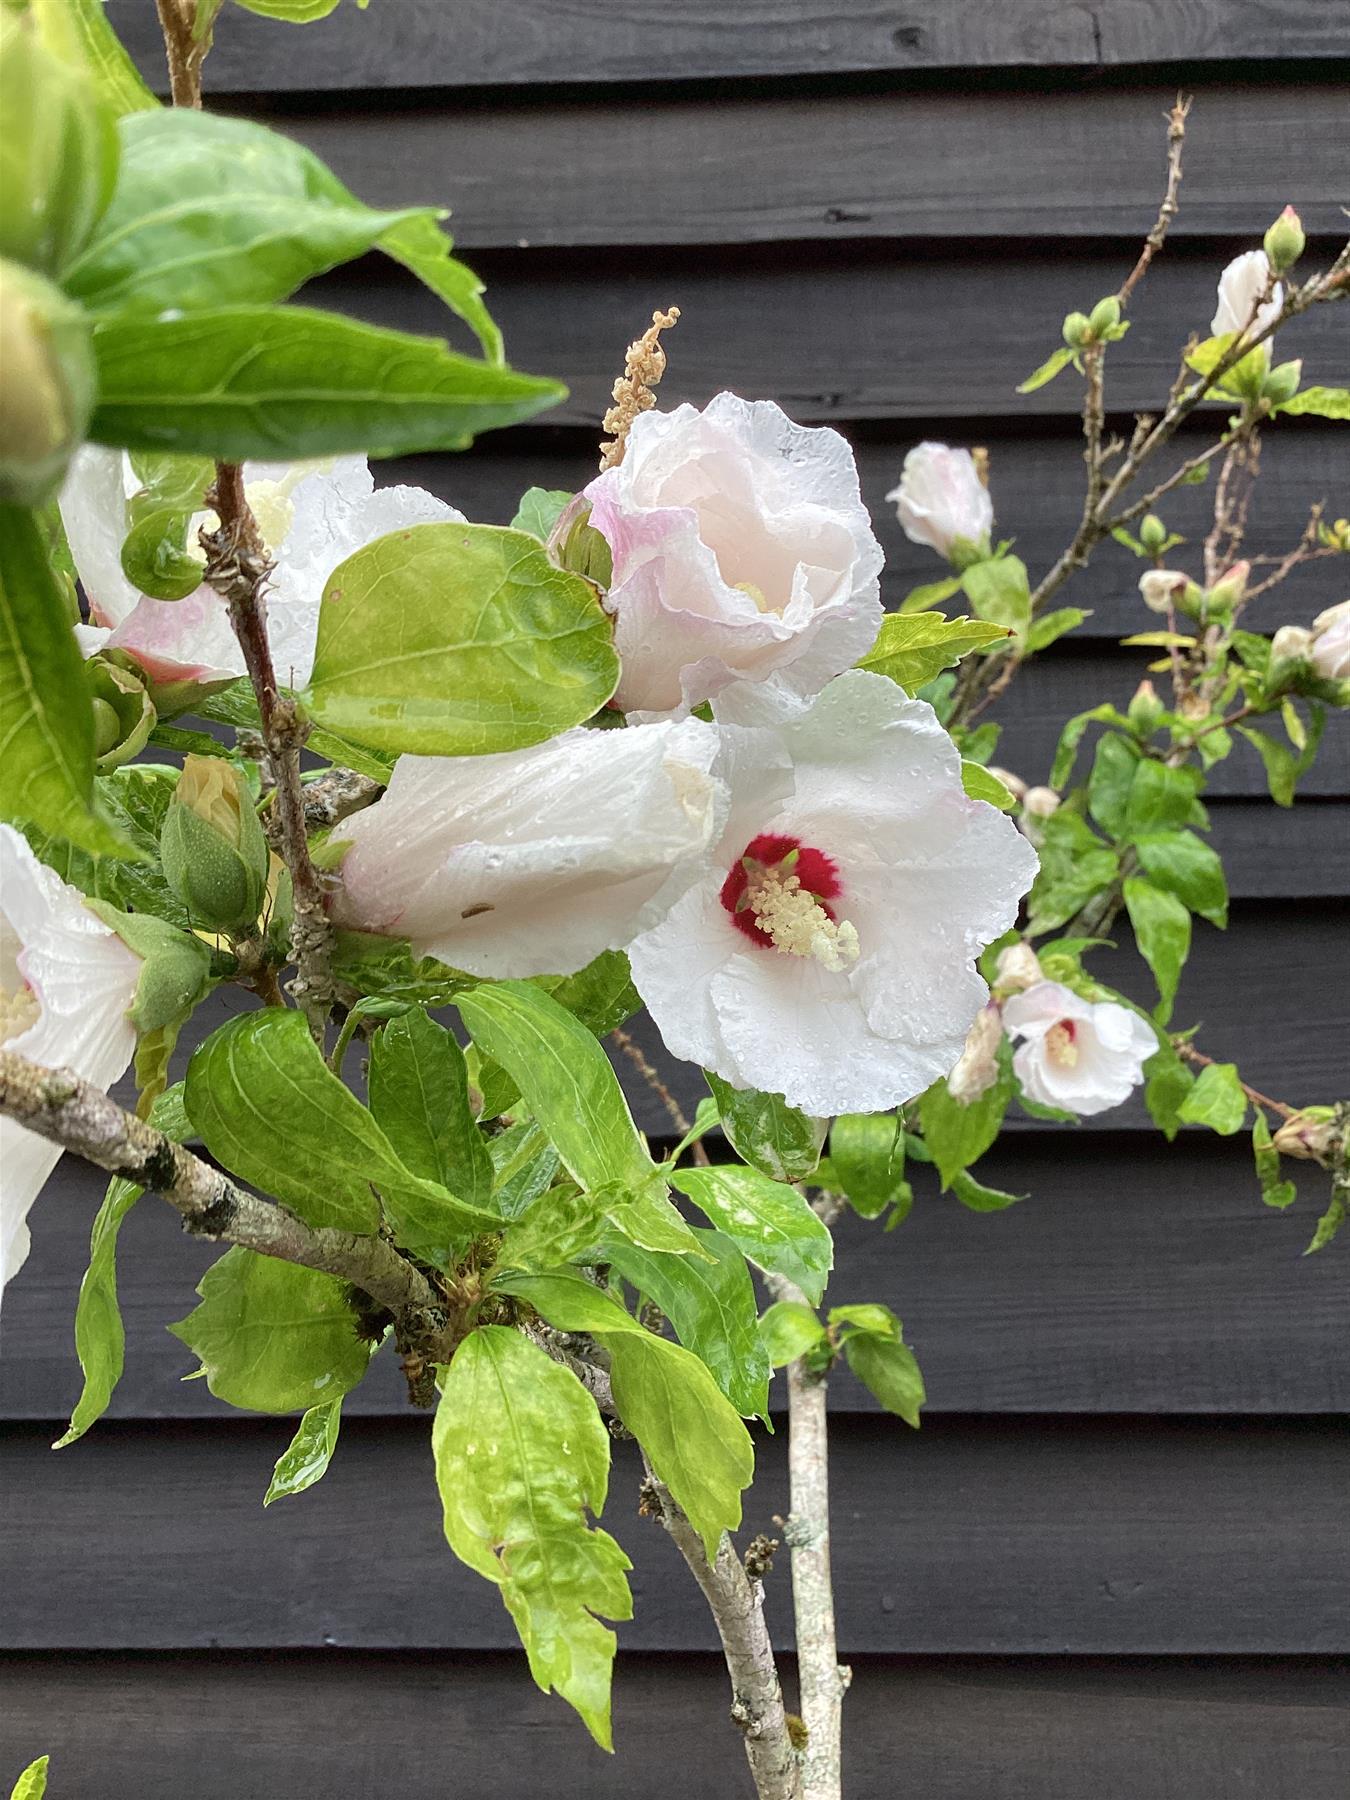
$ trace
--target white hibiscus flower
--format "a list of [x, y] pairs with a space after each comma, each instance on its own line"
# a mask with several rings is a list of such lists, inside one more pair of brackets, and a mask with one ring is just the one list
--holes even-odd
[[[1270, 279], [1271, 270], [1266, 252], [1260, 248], [1238, 256], [1225, 267], [1218, 283], [1216, 309], [1211, 322], [1211, 332], [1217, 336], [1238, 332], [1261, 332], [1279, 317], [1284, 299], [1282, 283], [1274, 283], [1269, 299], [1258, 305]], [[1263, 370], [1270, 366], [1272, 340], [1268, 339], [1251, 354], [1260, 359]]]
[[1037, 868], [1036, 854], [1005, 815], [963, 793], [958, 753], [931, 709], [880, 676], [855, 671], [840, 676], [809, 704], [794, 703], [766, 688], [737, 689], [733, 705], [718, 708], [732, 808], [707, 872], [629, 951], [635, 981], [671, 1053], [706, 1066], [736, 1087], [774, 1091], [813, 1116], [886, 1109], [917, 1095], [955, 1065], [989, 990], [974, 965], [981, 948], [1010, 928]]
[[957, 544], [987, 553], [994, 519], [992, 500], [970, 452], [927, 440], [911, 449], [905, 457], [900, 484], [885, 497], [897, 510], [897, 517], [909, 541], [930, 547], [949, 560]]
[[1088, 1117], [1120, 1105], [1143, 1080], [1143, 1065], [1158, 1049], [1158, 1038], [1149, 1024], [1131, 1009], [1113, 1002], [1089, 1002], [1055, 981], [1042, 981], [1005, 1001], [1002, 1016], [1009, 1035], [1024, 1040], [1014, 1054], [1013, 1069], [1027, 1097], [1040, 1104]]
[[[143, 961], [85, 906], [82, 896], [36, 858], [25, 839], [11, 827], [0, 823], [0, 1044], [46, 1067], [68, 1067], [105, 1091], [127, 1068], [135, 1050], [135, 1033], [126, 1016], [136, 994]], [[60, 1155], [59, 1148], [7, 1118], [0, 1118], [0, 1288], [20, 1269], [30, 1248], [26, 1216]]]
[[[376, 490], [366, 459], [347, 455], [325, 462], [244, 464], [246, 493], [275, 564], [267, 595], [269, 640], [279, 681], [286, 686], [304, 687], [312, 670], [320, 603], [326, 579], [340, 562], [373, 539], [408, 525], [446, 520], [462, 521], [463, 515], [419, 488], [397, 487]], [[129, 502], [140, 486], [125, 453], [90, 445], [77, 452], [59, 500], [71, 553], [89, 603], [93, 625], [76, 627], [85, 654], [112, 647], [130, 652], [155, 681], [227, 681], [247, 672], [223, 601], [205, 583], [181, 601], [167, 602], [144, 597], [122, 572], [121, 549], [129, 528]], [[213, 513], [195, 514], [187, 533], [187, 550], [197, 555], [197, 528], [218, 523]]]

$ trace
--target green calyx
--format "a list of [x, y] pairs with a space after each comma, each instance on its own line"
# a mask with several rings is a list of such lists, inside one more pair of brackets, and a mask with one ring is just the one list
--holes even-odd
[[237, 770], [222, 758], [189, 755], [166, 815], [160, 838], [161, 863], [168, 884], [187, 909], [193, 923], [220, 933], [244, 932], [255, 924], [265, 902], [269, 866], [268, 846], [250, 796]]
[[0, 259], [0, 365], [5, 373], [0, 389], [0, 504], [39, 506], [58, 489], [71, 455], [81, 442], [93, 407], [96, 385], [90, 325], [85, 313], [40, 275], [13, 262]]

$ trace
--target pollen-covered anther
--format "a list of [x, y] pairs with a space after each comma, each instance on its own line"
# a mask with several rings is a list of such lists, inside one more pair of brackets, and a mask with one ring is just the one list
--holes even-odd
[[26, 984], [21, 984], [14, 992], [0, 988], [0, 1045], [22, 1035], [36, 1023], [41, 1013], [41, 1004], [32, 988]]
[[758, 925], [776, 949], [788, 954], [812, 958], [834, 973], [856, 960], [860, 951], [857, 931], [849, 921], [834, 921], [820, 900], [802, 887], [799, 875], [784, 872], [781, 865], [759, 869], [749, 876], [742, 902], [754, 915]]
[[1075, 1025], [1072, 1020], [1064, 1019], [1051, 1026], [1044, 1036], [1047, 1055], [1058, 1067], [1073, 1068], [1078, 1064], [1080, 1053]]

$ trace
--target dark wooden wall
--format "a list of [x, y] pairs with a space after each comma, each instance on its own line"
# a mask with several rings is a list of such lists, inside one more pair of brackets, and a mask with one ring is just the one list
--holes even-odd
[[[1157, 204], [1163, 112], [1180, 80], [1196, 93], [1180, 221], [1112, 368], [1122, 409], [1158, 396], [1179, 329], [1207, 324], [1217, 270], [1291, 198], [1324, 250], [1347, 195], [1347, 0], [812, 0], [378, 0], [363, 14], [349, 3], [303, 36], [235, 12], [221, 19], [207, 89], [311, 142], [367, 199], [447, 201], [520, 366], [565, 376], [573, 397], [550, 421], [386, 471], [431, 486], [475, 517], [505, 521], [525, 485], [577, 486], [588, 476], [607, 385], [654, 305], [682, 305], [664, 398], [701, 401], [724, 385], [849, 432], [888, 553], [890, 597], [939, 570], [901, 536], [881, 502], [908, 445], [926, 435], [990, 444], [1000, 523], [1035, 570], [1058, 549], [1077, 507], [1078, 447], [1068, 380], [1018, 401], [1012, 387], [1055, 343], [1060, 315], [1114, 288]], [[932, 1401], [919, 1436], [878, 1414], [846, 1377], [833, 1393], [840, 1637], [856, 1676], [847, 1705], [849, 1800], [1333, 1800], [1350, 1765], [1346, 1250], [1303, 1262], [1316, 1186], [1288, 1216], [1262, 1210], [1242, 1145], [1191, 1133], [1169, 1150], [1134, 1104], [1077, 1129], [1016, 1126], [990, 1158], [990, 1178], [1031, 1198], [1003, 1215], [977, 1217], [925, 1190], [903, 1230], [842, 1229], [836, 1296], [890, 1301], [923, 1359]], [[723, 1800], [749, 1792], [707, 1614], [658, 1530], [635, 1517], [632, 1459], [619, 1452], [608, 1521], [635, 1558], [636, 1621], [621, 1631], [614, 1761], [594, 1750], [567, 1709], [533, 1690], [495, 1593], [452, 1561], [440, 1537], [424, 1417], [408, 1414], [389, 1366], [353, 1395], [335, 1467], [316, 1491], [264, 1513], [259, 1501], [289, 1425], [228, 1414], [183, 1375], [190, 1360], [162, 1326], [187, 1311], [207, 1254], [150, 1201], [129, 1218], [121, 1258], [129, 1363], [108, 1421], [59, 1457], [46, 1449], [79, 1387], [69, 1323], [99, 1184], [67, 1164], [34, 1215], [34, 1255], [6, 1299], [3, 1368], [0, 1778], [50, 1748], [58, 1800], [324, 1800], [335, 1794]], [[1261, 1086], [1309, 1099], [1343, 1092], [1349, 1025], [1350, 734], [1341, 725], [1293, 814], [1270, 806], [1254, 756], [1238, 754], [1215, 775], [1214, 831], [1236, 895], [1226, 936], [1200, 925], [1178, 1015]], [[1018, 680], [998, 760], [1041, 780], [1063, 716], [1104, 696], [1127, 699], [1140, 668], [1113, 640], [1142, 624], [1130, 558], [1111, 549], [1067, 598], [1095, 608], [1089, 627]], [[1350, 469], [1335, 426], [1298, 421], [1271, 443], [1253, 524], [1269, 550], [1294, 543], [1313, 497], [1350, 510]], [[374, 261], [318, 284], [327, 303], [414, 328], [443, 329], [429, 298]], [[1323, 382], [1350, 376], [1345, 319], [1324, 313], [1287, 335]], [[785, 1506], [782, 1438], [767, 1442], [746, 1523], [758, 1530]], [[113, 0], [112, 14], [158, 81], [150, 0]], [[1322, 566], [1283, 591], [1295, 619], [1344, 596]], [[775, 1624], [790, 1643], [785, 1571], [770, 1579]], [[1188, 491], [1168, 519], [1194, 531], [1203, 499]], [[1123, 949], [1117, 978], [1142, 997], [1147, 977]], [[639, 1090], [642, 1123], [667, 1128]]]

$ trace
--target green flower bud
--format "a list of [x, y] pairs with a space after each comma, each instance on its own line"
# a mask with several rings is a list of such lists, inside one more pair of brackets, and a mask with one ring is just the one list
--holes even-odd
[[1275, 366], [1266, 377], [1262, 386], [1262, 398], [1277, 406], [1292, 398], [1297, 391], [1301, 380], [1302, 359], [1295, 359]]
[[1139, 541], [1150, 555], [1160, 555], [1163, 551], [1169, 535], [1166, 525], [1156, 514], [1148, 513], [1141, 519], [1138, 531]]
[[1065, 315], [1062, 327], [1062, 336], [1066, 345], [1075, 349], [1082, 347], [1091, 337], [1091, 323], [1087, 315], [1076, 311]]
[[1097, 303], [1090, 314], [1088, 322], [1090, 332], [1094, 338], [1100, 338], [1105, 332], [1119, 324], [1121, 315], [1120, 303], [1116, 296], [1112, 295], [1104, 298]]
[[1344, 1153], [1346, 1130], [1344, 1120], [1338, 1121], [1336, 1108], [1318, 1105], [1304, 1108], [1282, 1124], [1274, 1134], [1273, 1146], [1279, 1153], [1299, 1159], [1315, 1161], [1329, 1167], [1337, 1157]]
[[126, 914], [107, 902], [87, 898], [86, 905], [144, 961], [134, 1000], [126, 1015], [139, 1034], [157, 1033], [182, 1021], [210, 987], [210, 951], [200, 939], [149, 913]]
[[1230, 566], [1205, 596], [1206, 612], [1210, 615], [1229, 612], [1243, 597], [1250, 572], [1250, 562], [1243, 560]]
[[6, 151], [0, 197], [0, 254], [53, 277], [60, 274], [82, 250], [111, 198], [118, 165], [118, 139], [115, 121], [82, 73], [52, 55], [25, 24], [7, 16], [0, 17], [0, 116], [4, 121]]
[[1130, 724], [1139, 736], [1146, 737], [1154, 733], [1166, 710], [1151, 680], [1145, 679], [1140, 682], [1128, 706], [1127, 715]]
[[269, 865], [268, 846], [251, 799], [238, 771], [223, 758], [189, 755], [162, 826], [160, 843], [161, 861], [168, 885], [187, 908], [193, 924], [221, 933], [247, 930], [257, 922], [266, 894]]
[[83, 672], [91, 693], [95, 728], [95, 756], [98, 772], [107, 772], [139, 755], [157, 721], [157, 713], [140, 669], [125, 652], [108, 651], [86, 660]]
[[602, 592], [607, 591], [613, 580], [613, 559], [610, 545], [600, 532], [590, 524], [591, 506], [583, 494], [577, 494], [563, 509], [548, 540], [547, 547], [550, 557], [557, 565], [590, 581]]
[[83, 311], [40, 276], [12, 262], [0, 261], [0, 494], [0, 504], [41, 505], [59, 486], [70, 456], [82, 440], [94, 400], [96, 380], [89, 321]]
[[1273, 270], [1278, 274], [1284, 273], [1303, 255], [1306, 239], [1299, 215], [1291, 205], [1287, 205], [1266, 233], [1263, 242], [1266, 255]]

